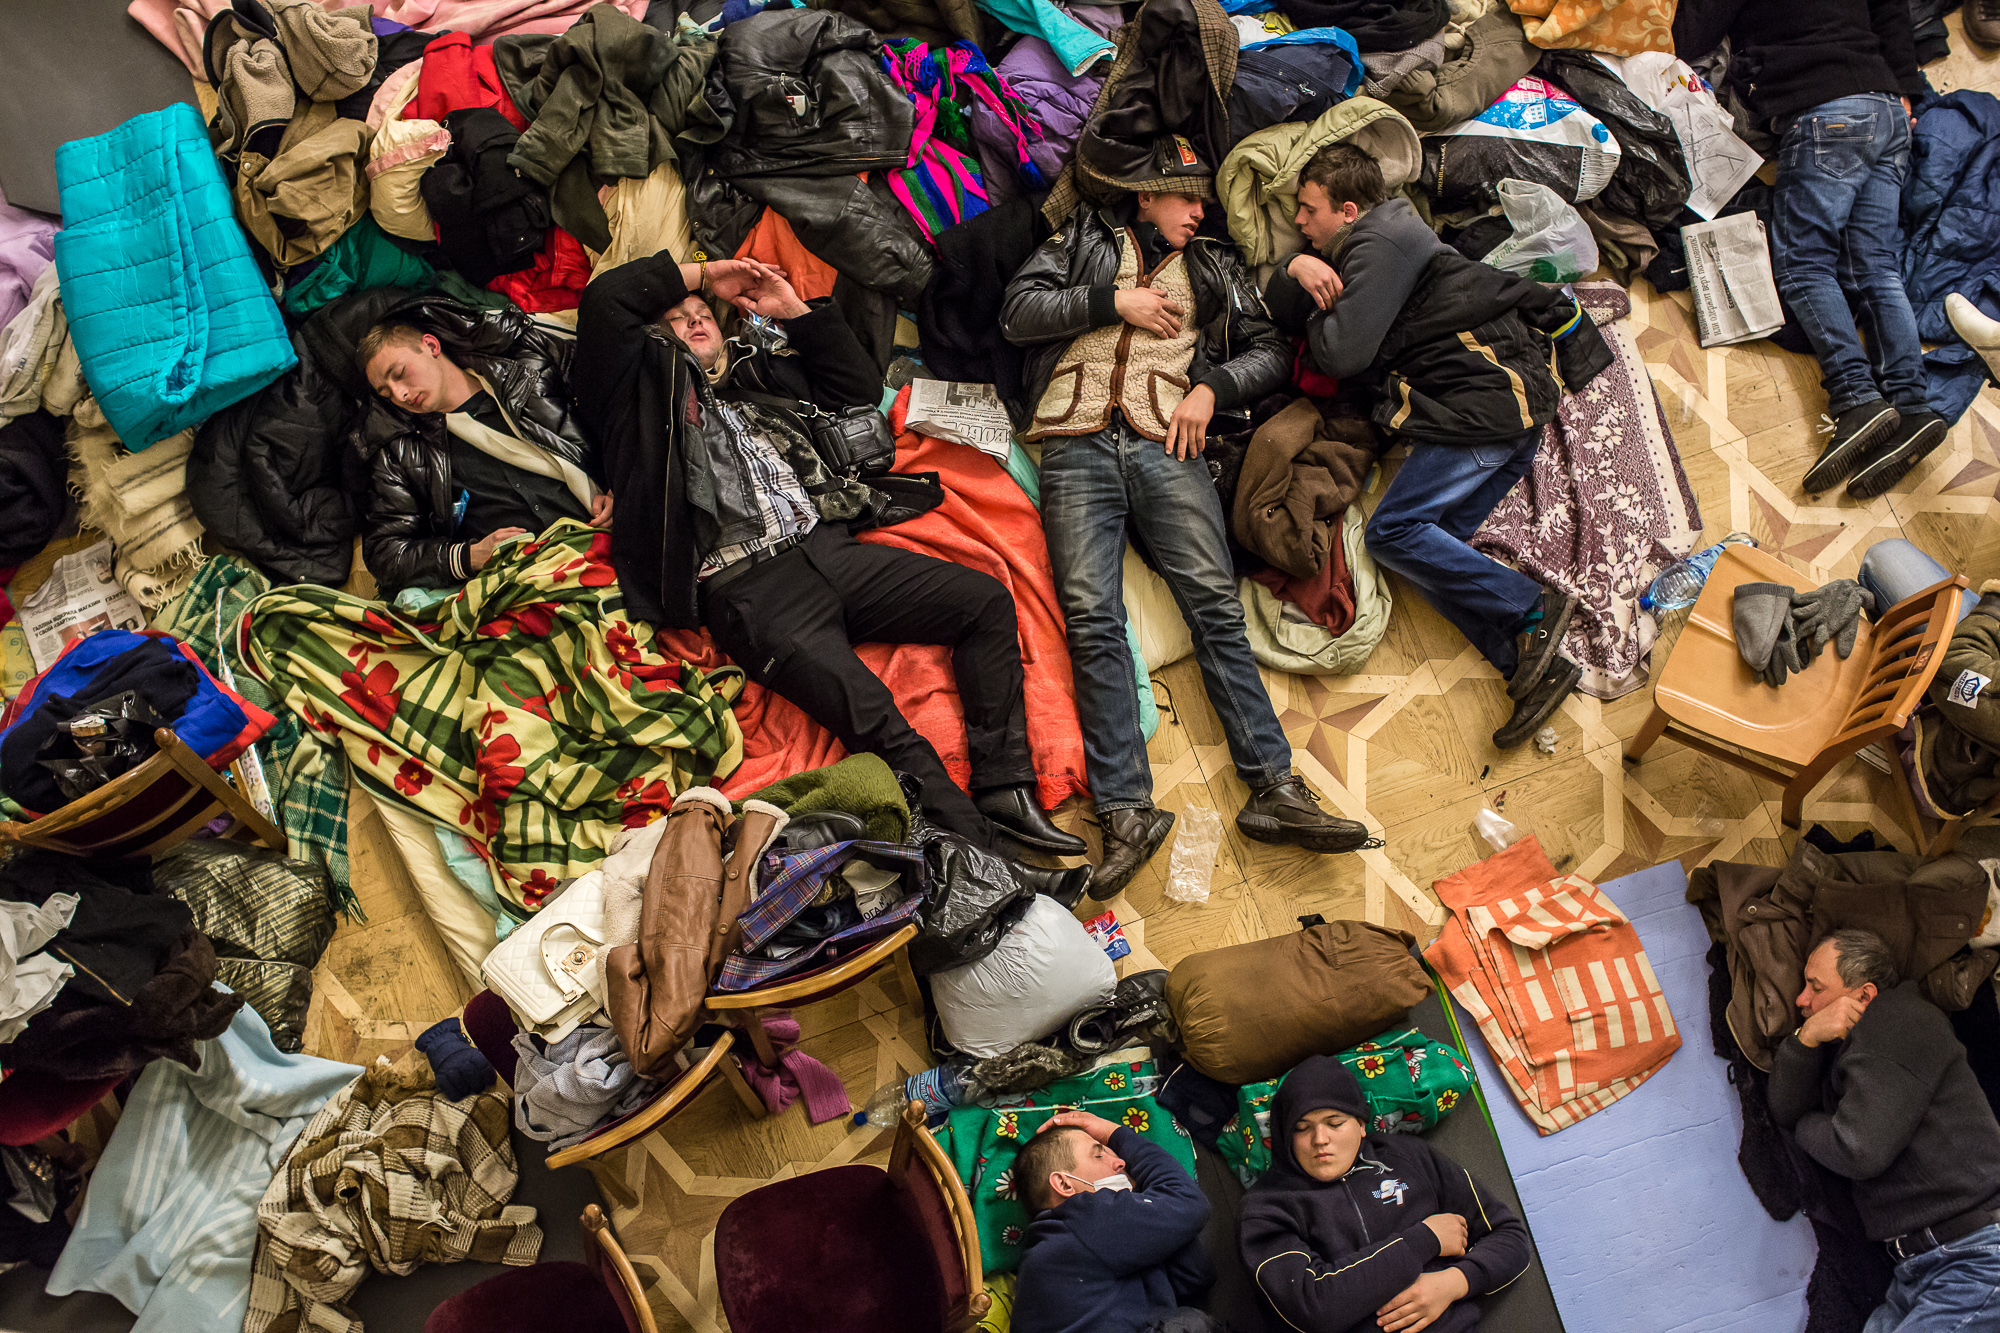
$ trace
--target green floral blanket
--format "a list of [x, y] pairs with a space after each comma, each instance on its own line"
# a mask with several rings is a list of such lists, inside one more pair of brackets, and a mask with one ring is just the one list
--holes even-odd
[[679, 791], [723, 777], [741, 761], [742, 734], [731, 708], [743, 677], [735, 667], [708, 673], [658, 655], [645, 628], [628, 620], [611, 565], [608, 534], [565, 519], [536, 539], [506, 546], [459, 591], [416, 620], [377, 603], [307, 584], [276, 589], [251, 602], [242, 621], [247, 664], [308, 727], [338, 740], [355, 774], [380, 798], [399, 802], [462, 832], [493, 860], [504, 905], [524, 917], [564, 880], [587, 873], [601, 861], [618, 831], [659, 818]]
[[1152, 1061], [1107, 1064], [1059, 1081], [996, 1109], [968, 1107], [951, 1111], [935, 1135], [956, 1169], [971, 1198], [986, 1273], [1012, 1272], [1020, 1263], [1021, 1245], [1030, 1217], [1016, 1196], [1011, 1171], [1015, 1151], [1057, 1112], [1078, 1108], [1123, 1124], [1169, 1152], [1193, 1177], [1194, 1155], [1190, 1136], [1151, 1096], [1159, 1081]]

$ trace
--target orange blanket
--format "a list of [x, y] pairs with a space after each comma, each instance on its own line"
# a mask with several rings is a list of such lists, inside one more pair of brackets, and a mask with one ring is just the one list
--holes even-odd
[[1473, 1016], [1520, 1104], [1543, 1135], [1554, 1133], [1613, 1103], [1651, 1077], [1680, 1046], [1678, 1030], [1634, 928], [1596, 885], [1578, 875], [1557, 876], [1535, 838], [1531, 837], [1432, 886], [1454, 916], [1424, 955], [1440, 973], [1453, 998]]
[[[885, 530], [863, 532], [860, 541], [896, 546], [962, 564], [1000, 579], [1014, 595], [1019, 624], [1029, 739], [1044, 809], [1085, 792], [1083, 753], [1064, 627], [1038, 510], [995, 460], [975, 449], [904, 431], [907, 388], [889, 413], [898, 448], [895, 472], [938, 472], [947, 493], [943, 504], [927, 514]], [[940, 645], [858, 645], [859, 657], [887, 683], [911, 724], [936, 747], [950, 775], [963, 785], [970, 775], [965, 731], [948, 649]], [[834, 763], [847, 753], [831, 734], [788, 701], [751, 683], [734, 709], [744, 734], [743, 762], [720, 787], [736, 799], [793, 774]], [[661, 632], [662, 651], [706, 669], [726, 662], [705, 630]]]

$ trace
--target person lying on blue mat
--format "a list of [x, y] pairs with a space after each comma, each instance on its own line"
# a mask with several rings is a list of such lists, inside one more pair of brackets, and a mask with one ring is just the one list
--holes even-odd
[[1805, 1020], [1777, 1049], [1767, 1093], [1774, 1118], [1816, 1162], [1853, 1182], [1853, 1200], [1868, 1239], [1883, 1242], [1895, 1267], [1885, 1302], [1870, 1315], [1863, 1333], [1935, 1333], [2000, 1327], [2000, 1128], [1946, 1016], [1923, 996], [1916, 981], [1899, 981], [1897, 963], [1882, 938], [1864, 929], [1843, 929], [1823, 939], [1806, 958], [1804, 987], [1795, 1002]]
[[1288, 1326], [1306, 1333], [1417, 1333], [1467, 1333], [1480, 1327], [1480, 1309], [1468, 1298], [1497, 1291], [1525, 1273], [1531, 1258], [1527, 1229], [1502, 1202], [1463, 1169], [1420, 1137], [1366, 1132], [1370, 1111], [1354, 1075], [1334, 1056], [1312, 1056], [1287, 1075], [1275, 1098], [1270, 1121], [1272, 1170], [1244, 1196], [1239, 1248], [1257, 1286]]
[[1188, 1305], [1212, 1285], [1217, 1272], [1200, 1239], [1210, 1205], [1192, 1178], [1169, 1154], [1128, 1128], [1087, 1112], [1067, 1111], [1053, 1117], [1017, 1151], [1011, 1177], [1033, 1219], [1024, 1242], [1011, 1326], [1015, 1333], [1227, 1333], [1226, 1326]]

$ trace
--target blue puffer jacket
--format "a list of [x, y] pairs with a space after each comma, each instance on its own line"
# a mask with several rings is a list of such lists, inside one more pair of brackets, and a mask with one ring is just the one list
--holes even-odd
[[1902, 263], [1903, 277], [1922, 338], [1929, 343], [1959, 341], [1943, 310], [1943, 297], [1956, 290], [1991, 316], [2000, 316], [2000, 100], [1986, 92], [1960, 91], [1919, 103], [1910, 174], [1902, 195], [1902, 221], [1907, 240]]
[[174, 435], [257, 390], [297, 363], [278, 308], [260, 276], [197, 110], [179, 103], [129, 120], [104, 135], [63, 144], [54, 155], [65, 226], [54, 242], [63, 306], [85, 377], [111, 426], [129, 449], [137, 450]]

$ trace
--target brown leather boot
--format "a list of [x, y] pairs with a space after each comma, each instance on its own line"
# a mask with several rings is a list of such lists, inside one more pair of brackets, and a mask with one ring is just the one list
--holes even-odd
[[1163, 845], [1174, 823], [1174, 813], [1153, 806], [1115, 811], [1102, 817], [1103, 853], [1088, 890], [1089, 896], [1096, 901], [1108, 900], [1120, 893], [1136, 872]]

